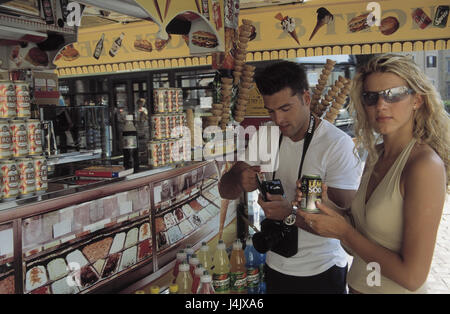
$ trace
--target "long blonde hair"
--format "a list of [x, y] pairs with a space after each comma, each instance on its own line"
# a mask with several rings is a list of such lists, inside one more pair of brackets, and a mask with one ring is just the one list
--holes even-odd
[[356, 113], [356, 120], [354, 125], [357, 148], [365, 148], [368, 152], [367, 166], [372, 166], [378, 159], [378, 153], [375, 146], [382, 136], [375, 135], [373, 129], [370, 125], [366, 113], [361, 97], [364, 86], [364, 82], [367, 76], [372, 73], [377, 72], [385, 73], [386, 72], [395, 74], [405, 80], [409, 86], [417, 94], [422, 95], [424, 102], [416, 112], [414, 116], [414, 122], [413, 137], [419, 141], [427, 144], [432, 147], [444, 162], [447, 176], [447, 186], [449, 181], [450, 120], [447, 113], [444, 108], [443, 102], [439, 93], [428, 78], [423, 72], [414, 62], [410, 56], [406, 56], [394, 54], [384, 54], [378, 55], [359, 67], [357, 73], [354, 78], [352, 89], [350, 94], [351, 98], [350, 111]]

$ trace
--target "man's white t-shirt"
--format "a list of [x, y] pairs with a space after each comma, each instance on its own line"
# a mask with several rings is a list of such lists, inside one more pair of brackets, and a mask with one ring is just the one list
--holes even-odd
[[[353, 153], [354, 144], [351, 137], [327, 121], [322, 119], [315, 132], [307, 151], [302, 170], [302, 175], [319, 175], [324, 183], [330, 187], [349, 190], [358, 190], [362, 169], [359, 159]], [[343, 268], [347, 263], [347, 255], [341, 246], [339, 240], [317, 236], [299, 228], [298, 237], [298, 253], [290, 258], [286, 258], [271, 251], [267, 252], [266, 263], [273, 269], [284, 274], [296, 276], [313, 276], [321, 273], [336, 265]], [[279, 154], [277, 158], [278, 168], [275, 173], [275, 179], [280, 179], [284, 189], [286, 198], [289, 202], [294, 199], [296, 191], [296, 183], [303, 150], [304, 140], [293, 142], [290, 138], [283, 136]], [[255, 149], [256, 145], [263, 142], [258, 140], [258, 133], [255, 133], [250, 140], [246, 153], [247, 158], [246, 162], [251, 165], [262, 165], [260, 160], [252, 161], [248, 159], [248, 152], [250, 148]], [[269, 146], [278, 148], [278, 136], [268, 136], [264, 147]], [[266, 180], [272, 180], [273, 172], [265, 173]], [[272, 168], [265, 166], [261, 170]], [[272, 153], [272, 166], [274, 162]]]

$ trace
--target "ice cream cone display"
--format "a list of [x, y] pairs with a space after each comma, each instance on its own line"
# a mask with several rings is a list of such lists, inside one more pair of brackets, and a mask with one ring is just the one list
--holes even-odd
[[319, 105], [319, 102], [322, 96], [323, 91], [325, 87], [329, 77], [336, 62], [330, 59], [327, 59], [317, 84], [313, 90], [313, 94], [311, 102], [311, 106], [312, 110], [320, 116], [321, 114], [319, 113], [323, 112]]
[[285, 32], [289, 33], [292, 38], [296, 41], [299, 46], [300, 44], [295, 28], [296, 27], [295, 20], [291, 17], [287, 16], [283, 17], [284, 16], [280, 13], [279, 13], [274, 17], [277, 19], [281, 22], [282, 27]]
[[326, 8], [322, 7], [316, 11], [317, 13], [317, 21], [314, 29], [309, 38], [309, 40], [311, 40], [320, 28], [325, 25], [331, 22], [334, 18], [334, 17]]
[[[325, 116], [325, 119], [330, 122], [333, 123], [339, 113], [339, 111], [344, 105], [349, 93], [350, 89], [351, 80], [345, 78], [340, 76], [336, 82], [334, 86], [338, 87], [341, 86], [339, 93], [335, 97], [331, 104], [328, 111]], [[328, 94], [336, 94], [331, 88]], [[322, 113], [327, 109], [322, 106], [323, 110]], [[323, 100], [322, 105], [323, 103], [328, 100]]]

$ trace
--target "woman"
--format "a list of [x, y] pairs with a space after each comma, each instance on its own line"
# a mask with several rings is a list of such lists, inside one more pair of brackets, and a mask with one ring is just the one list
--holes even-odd
[[[363, 146], [369, 153], [359, 189], [350, 209], [354, 227], [343, 217], [324, 204], [317, 204], [322, 214], [308, 214], [298, 209], [298, 213], [321, 236], [337, 238], [355, 256], [347, 277], [350, 293], [426, 293], [426, 281], [432, 260], [438, 228], [444, 204], [449, 174], [449, 120], [438, 92], [416, 64], [407, 56], [388, 54], [375, 57], [360, 68], [354, 79], [351, 96], [356, 114], [355, 131], [358, 146]], [[322, 199], [328, 203], [325, 185]], [[297, 202], [301, 197], [301, 192], [297, 192]], [[382, 143], [376, 144], [382, 138]]]

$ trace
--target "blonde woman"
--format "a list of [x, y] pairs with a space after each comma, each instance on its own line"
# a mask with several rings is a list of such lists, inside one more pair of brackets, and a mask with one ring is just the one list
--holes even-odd
[[[351, 207], [353, 226], [328, 206], [318, 204], [322, 214], [307, 214], [299, 209], [298, 212], [318, 235], [339, 239], [352, 252], [354, 259], [347, 277], [350, 293], [425, 293], [427, 278], [432, 260], [439, 225], [445, 200], [449, 174], [449, 154], [450, 140], [449, 120], [439, 94], [420, 68], [407, 56], [387, 54], [375, 57], [360, 67], [355, 77], [351, 94], [353, 109], [356, 113], [355, 132], [358, 144], [367, 150], [369, 154], [359, 188]], [[297, 192], [296, 201], [300, 200], [302, 192]], [[326, 186], [323, 195], [326, 201]]]

